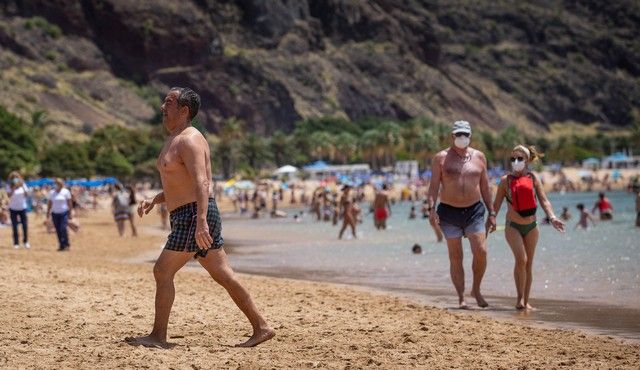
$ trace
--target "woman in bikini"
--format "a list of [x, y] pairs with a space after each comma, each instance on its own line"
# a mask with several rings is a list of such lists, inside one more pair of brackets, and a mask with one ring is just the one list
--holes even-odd
[[351, 228], [352, 234], [354, 239], [357, 238], [356, 229], [356, 221], [357, 223], [356, 215], [354, 211], [355, 203], [354, 205], [353, 199], [350, 193], [351, 185], [343, 185], [343, 192], [341, 198], [339, 202], [341, 208], [341, 212], [343, 220], [343, 224], [341, 229], [339, 233], [339, 239], [341, 239], [344, 232], [348, 226], [352, 227]]
[[532, 269], [533, 259], [539, 235], [536, 218], [537, 202], [538, 200], [554, 228], [563, 233], [566, 225], [555, 216], [552, 206], [547, 197], [539, 179], [528, 170], [528, 165], [541, 157], [533, 147], [528, 148], [522, 145], [518, 145], [512, 151], [510, 160], [512, 169], [511, 173], [502, 177], [496, 195], [494, 203], [494, 210], [498, 213], [505, 197], [508, 204], [505, 226], [505, 237], [513, 252], [515, 259], [514, 276], [517, 292], [517, 298], [516, 309], [531, 309], [529, 302], [529, 295], [532, 282]]

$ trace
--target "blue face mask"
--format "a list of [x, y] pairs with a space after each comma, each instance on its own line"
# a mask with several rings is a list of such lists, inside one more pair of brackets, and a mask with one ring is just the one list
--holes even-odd
[[20, 180], [17, 178], [13, 178], [12, 181], [13, 184], [16, 185], [18, 184]]

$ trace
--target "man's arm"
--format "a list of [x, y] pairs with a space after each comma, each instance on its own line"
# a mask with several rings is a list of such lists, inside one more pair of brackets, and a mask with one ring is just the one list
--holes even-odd
[[483, 163], [483, 168], [481, 173], [480, 182], [479, 186], [480, 186], [481, 195], [486, 207], [490, 214], [495, 214], [492, 199], [491, 189], [490, 189], [487, 171], [487, 162], [483, 153], [481, 159]]
[[492, 196], [488, 178], [487, 164], [486, 157], [482, 153], [481, 157], [483, 168], [481, 173], [480, 182], [480, 189], [482, 198], [489, 213], [485, 226], [488, 233], [496, 230], [496, 218], [497, 214], [494, 210], [494, 206], [492, 200]]
[[209, 196], [210, 175], [207, 171], [206, 161], [209, 160], [206, 149], [208, 144], [201, 134], [197, 132], [185, 138], [179, 147], [178, 152], [189, 174], [195, 181], [195, 186], [197, 209], [196, 244], [202, 249], [208, 249], [214, 241], [209, 233], [207, 221], [208, 200]]
[[160, 204], [165, 202], [165, 196], [163, 191], [159, 192], [161, 193], [156, 194], [152, 200], [150, 201], [146, 199], [141, 202], [140, 203], [137, 210], [139, 217], [141, 217], [146, 214], [147, 214], [154, 208], [155, 204]]
[[427, 208], [430, 212], [436, 204], [440, 188], [441, 176], [441, 165], [440, 160], [441, 154], [439, 153], [434, 156], [432, 163], [432, 175], [430, 185], [428, 190], [427, 199]]

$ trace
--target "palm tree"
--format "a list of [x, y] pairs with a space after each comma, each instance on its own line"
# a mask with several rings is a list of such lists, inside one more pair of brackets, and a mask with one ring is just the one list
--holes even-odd
[[439, 145], [438, 141], [436, 137], [431, 130], [423, 130], [415, 141], [415, 152], [416, 158], [424, 163], [425, 168], [430, 164], [431, 158], [439, 149]]
[[418, 119], [414, 119], [406, 123], [402, 126], [401, 133], [405, 146], [405, 150], [410, 154], [415, 155], [417, 151], [417, 142], [420, 136], [425, 129], [425, 127], [422, 121]]
[[384, 121], [377, 129], [381, 134], [381, 142], [383, 149], [383, 157], [384, 165], [393, 165], [395, 161], [395, 153], [398, 148], [402, 142], [401, 130], [400, 126], [396, 123], [392, 121]]
[[269, 143], [269, 148], [273, 157], [276, 166], [280, 167], [284, 165], [294, 157], [291, 153], [292, 151], [292, 139], [281, 131], [277, 130], [271, 137]]
[[335, 147], [336, 155], [340, 163], [346, 163], [356, 154], [358, 147], [358, 141], [356, 136], [347, 132], [342, 132], [335, 137]]
[[265, 139], [252, 132], [247, 135], [244, 138], [241, 145], [243, 155], [246, 159], [250, 167], [255, 170], [259, 170], [262, 165], [266, 159], [268, 154], [268, 149], [267, 144]]
[[234, 117], [229, 117], [223, 124], [218, 136], [219, 136], [220, 141], [215, 151], [221, 162], [223, 174], [227, 178], [231, 177], [233, 171], [238, 160], [240, 143], [244, 135], [243, 128], [244, 122]]
[[370, 164], [373, 169], [379, 170], [382, 165], [381, 163], [381, 159], [384, 153], [383, 134], [379, 130], [375, 129], [369, 129], [363, 133], [363, 134], [360, 138], [359, 143], [363, 156]]
[[510, 125], [501, 131], [498, 135], [494, 149], [495, 158], [499, 158], [503, 162], [504, 168], [508, 168], [508, 158], [514, 146], [520, 143], [522, 139], [522, 135], [514, 125]]
[[335, 156], [335, 147], [333, 141], [333, 136], [325, 131], [315, 131], [309, 138], [309, 147], [310, 153], [314, 159], [328, 158], [329, 160], [333, 160]]

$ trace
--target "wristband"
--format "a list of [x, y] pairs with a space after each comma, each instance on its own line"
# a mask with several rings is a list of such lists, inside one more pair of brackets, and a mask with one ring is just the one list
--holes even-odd
[[497, 212], [493, 211], [492, 210], [489, 214], [490, 218], [492, 215], [493, 217], [497, 216]]

